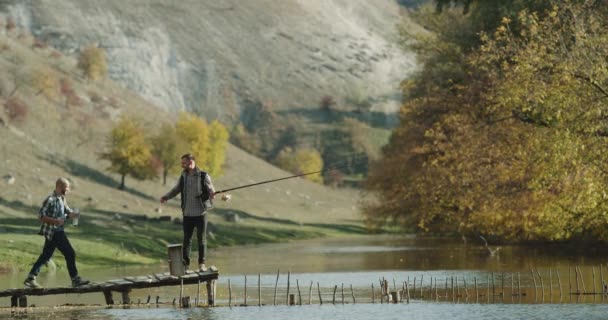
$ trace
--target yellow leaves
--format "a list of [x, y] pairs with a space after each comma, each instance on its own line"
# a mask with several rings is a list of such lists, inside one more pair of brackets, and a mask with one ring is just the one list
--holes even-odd
[[193, 114], [187, 113], [182, 113], [176, 124], [176, 131], [178, 136], [189, 145], [191, 153], [195, 154], [197, 165], [212, 175], [220, 175], [222, 172], [222, 168], [225, 158], [225, 151], [228, 141], [229, 135], [227, 130], [222, 124], [217, 121], [212, 122], [210, 125], [204, 120]]
[[84, 76], [91, 80], [98, 80], [107, 77], [107, 69], [108, 69], [106, 60], [105, 51], [101, 48], [99, 48], [94, 45], [90, 45], [83, 50], [80, 54], [77, 66], [81, 71], [82, 69]]
[[[295, 151], [288, 147], [282, 150], [277, 157], [277, 164], [282, 168], [291, 172], [298, 174], [313, 172], [322, 170], [323, 166], [323, 161], [319, 151], [312, 149], [299, 149]], [[305, 178], [314, 182], [323, 183], [323, 178], [320, 174], [306, 175]]]
[[133, 119], [127, 118], [123, 118], [112, 130], [107, 140], [106, 145], [107, 151], [101, 155], [102, 158], [110, 161], [110, 166], [108, 169], [112, 172], [118, 173], [122, 175], [131, 175], [138, 178], [147, 177], [150, 173], [149, 167], [151, 156], [151, 150], [145, 140], [144, 132], [140, 125]]

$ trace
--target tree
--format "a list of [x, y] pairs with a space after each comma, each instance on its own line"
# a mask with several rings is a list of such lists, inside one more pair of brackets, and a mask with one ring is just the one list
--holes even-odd
[[208, 153], [209, 133], [209, 126], [204, 120], [191, 113], [181, 113], [176, 125], [176, 131], [179, 138], [186, 142], [189, 147], [191, 153], [195, 155], [198, 164], [202, 167], [208, 164], [208, 160], [210, 156]]
[[166, 185], [166, 178], [169, 173], [175, 173], [179, 171], [180, 167], [179, 157], [187, 152], [188, 152], [188, 147], [185, 141], [178, 137], [175, 126], [168, 124], [163, 124], [157, 134], [157, 135], [151, 138], [152, 153], [162, 165], [162, 173], [163, 185]]
[[[523, 9], [498, 20], [496, 27], [480, 30], [478, 43], [462, 41], [463, 37], [452, 30], [476, 30], [474, 10], [482, 9], [482, 1], [472, 1], [469, 15], [459, 17], [449, 9], [440, 14], [451, 19], [428, 18], [425, 22], [437, 33], [424, 36], [416, 45], [425, 54], [423, 73], [404, 84], [404, 95], [407, 99], [400, 113], [401, 124], [394, 132], [380, 162], [374, 167], [366, 185], [378, 198], [365, 204], [366, 217], [371, 224], [397, 223], [424, 231], [449, 233], [456, 232], [464, 235], [487, 234], [506, 241], [593, 239], [608, 240], [608, 222], [604, 214], [608, 208], [608, 199], [603, 190], [608, 186], [608, 157], [602, 151], [608, 139], [608, 126], [604, 120], [608, 110], [603, 102], [608, 95], [608, 69], [604, 58], [608, 56], [606, 10], [595, 7], [595, 2], [566, 1], [548, 10], [538, 10], [544, 6], [535, 1], [515, 1], [510, 4], [494, 3], [500, 10], [528, 3]], [[465, 27], [456, 28], [454, 21]]]
[[146, 142], [143, 128], [134, 119], [122, 118], [113, 128], [107, 138], [106, 147], [107, 151], [101, 154], [99, 158], [110, 161], [109, 171], [120, 174], [121, 178], [119, 189], [125, 190], [125, 178], [127, 174], [138, 179], [144, 179], [152, 177], [155, 175], [152, 165], [152, 154], [150, 148]]
[[101, 79], [106, 77], [108, 72], [108, 68], [106, 60], [105, 51], [101, 48], [94, 45], [90, 45], [85, 48], [79, 55], [77, 67], [81, 70], [86, 78], [92, 80], [96, 80]]
[[[276, 159], [276, 162], [281, 168], [296, 174], [300, 174], [318, 171], [321, 171], [323, 167], [323, 161], [321, 155], [317, 150], [305, 148], [294, 151], [291, 147], [287, 147], [280, 151]], [[321, 183], [323, 182], [323, 176], [319, 173], [305, 176], [305, 178], [314, 182]]]
[[220, 176], [223, 172], [222, 167], [225, 161], [225, 157], [226, 149], [229, 138], [228, 130], [221, 123], [216, 120], [211, 123], [209, 133], [209, 140], [207, 154], [209, 155], [207, 164], [205, 168], [210, 175], [215, 176]]

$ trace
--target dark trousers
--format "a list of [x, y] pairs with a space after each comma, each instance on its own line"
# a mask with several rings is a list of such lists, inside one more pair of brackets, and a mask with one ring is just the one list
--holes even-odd
[[40, 271], [41, 267], [49, 261], [53, 255], [56, 248], [62, 253], [65, 258], [69, 274], [72, 279], [78, 275], [75, 260], [75, 252], [64, 231], [54, 232], [52, 240], [45, 239], [45, 242], [42, 253], [32, 267], [30, 274], [36, 276], [37, 276]]
[[195, 228], [196, 228], [196, 232], [198, 248], [198, 263], [205, 263], [206, 245], [206, 240], [207, 218], [205, 213], [205, 215], [193, 217], [185, 216], [183, 218], [183, 231], [184, 235], [183, 242], [183, 260], [184, 264], [188, 266], [190, 263], [190, 255], [192, 240], [192, 236]]

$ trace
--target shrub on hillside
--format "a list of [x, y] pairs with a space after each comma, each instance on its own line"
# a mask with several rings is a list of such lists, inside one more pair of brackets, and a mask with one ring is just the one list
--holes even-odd
[[33, 71], [31, 83], [34, 90], [36, 90], [36, 95], [42, 94], [49, 99], [53, 99], [58, 95], [59, 81], [55, 72], [47, 68], [42, 69]]
[[28, 114], [28, 106], [22, 101], [16, 97], [10, 97], [4, 104], [4, 110], [8, 118], [12, 122], [21, 122], [25, 120]]
[[84, 76], [88, 79], [92, 80], [96, 80], [104, 78], [107, 76], [108, 69], [106, 60], [105, 51], [101, 48], [92, 45], [85, 48], [80, 54], [78, 61], [77, 67], [83, 71]]

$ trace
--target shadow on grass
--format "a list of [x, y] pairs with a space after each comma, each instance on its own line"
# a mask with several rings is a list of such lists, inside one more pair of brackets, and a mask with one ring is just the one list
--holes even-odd
[[[89, 178], [102, 185], [112, 188], [118, 188], [119, 184], [116, 180], [104, 173], [96, 169], [70, 159], [59, 159], [52, 157], [46, 157], [48, 158], [41, 159], [58, 166], [73, 176]], [[121, 191], [127, 192], [136, 196], [151, 200], [155, 200], [156, 198], [134, 189], [128, 187]]]

